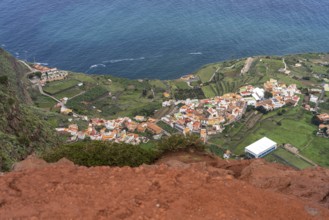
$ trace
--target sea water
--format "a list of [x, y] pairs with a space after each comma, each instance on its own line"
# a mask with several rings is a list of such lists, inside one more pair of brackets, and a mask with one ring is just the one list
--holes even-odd
[[177, 78], [184, 74], [193, 72], [206, 63], [257, 55], [278, 55], [308, 52], [329, 52], [329, 0], [323, 0], [55, 0], [0, 0], [0, 46], [9, 51], [18, 58], [64, 69], [80, 72], [110, 74], [117, 76], [132, 78], [149, 78], [170, 79]]

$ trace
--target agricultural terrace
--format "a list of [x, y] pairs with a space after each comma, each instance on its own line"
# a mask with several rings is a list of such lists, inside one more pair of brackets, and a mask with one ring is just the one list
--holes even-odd
[[329, 145], [328, 139], [318, 137], [313, 133], [318, 128], [311, 123], [312, 114], [300, 108], [285, 107], [284, 111], [280, 110], [272, 111], [267, 114], [263, 114], [259, 112], [249, 111], [242, 120], [228, 127], [223, 133], [211, 138], [209, 142], [214, 143], [229, 149], [236, 154], [244, 154], [244, 148], [252, 143], [265, 136], [275, 141], [280, 145], [288, 143], [299, 149], [300, 154], [310, 159], [316, 163], [323, 166], [329, 166], [329, 163], [327, 159], [329, 156]]

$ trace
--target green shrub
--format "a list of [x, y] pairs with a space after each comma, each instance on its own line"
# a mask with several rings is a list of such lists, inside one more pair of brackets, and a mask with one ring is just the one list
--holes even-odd
[[135, 167], [144, 164], [150, 164], [154, 162], [158, 157], [158, 153], [156, 151], [146, 150], [138, 146], [120, 143], [116, 143], [95, 141], [90, 141], [88, 142], [79, 142], [58, 147], [54, 148], [48, 152], [44, 153], [43, 158], [48, 162], [55, 162], [64, 157], [70, 160], [76, 164], [89, 167], [94, 166], [130, 166]]
[[8, 77], [6, 76], [0, 76], [0, 84], [7, 85], [8, 85]]
[[192, 149], [199, 151], [203, 151], [205, 150], [205, 146], [199, 137], [195, 135], [188, 135], [186, 138], [182, 135], [173, 135], [169, 137], [161, 139], [158, 144], [158, 148], [161, 153], [162, 154], [170, 152], [175, 152]]

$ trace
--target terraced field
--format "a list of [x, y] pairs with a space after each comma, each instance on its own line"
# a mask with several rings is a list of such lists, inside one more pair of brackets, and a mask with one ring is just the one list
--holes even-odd
[[68, 80], [57, 81], [49, 83], [47, 83], [45, 87], [43, 89], [45, 92], [51, 95], [54, 95], [63, 91], [71, 88], [77, 86], [80, 81], [73, 79], [66, 79]]

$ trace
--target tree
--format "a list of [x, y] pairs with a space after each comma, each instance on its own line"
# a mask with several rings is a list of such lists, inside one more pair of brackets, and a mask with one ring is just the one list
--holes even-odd
[[142, 94], [143, 98], [144, 97], [147, 95], [147, 90], [145, 89], [143, 89]]
[[[41, 72], [36, 72], [33, 74], [39, 78], [41, 78], [42, 74]], [[48, 77], [48, 74], [47, 75]]]
[[264, 96], [265, 99], [268, 99], [273, 97], [273, 94], [271, 92], [265, 91]]
[[260, 106], [256, 108], [256, 110], [264, 114], [267, 114], [268, 113], [267, 109], [266, 109], [262, 106]]
[[321, 122], [317, 116], [315, 116], [317, 115], [313, 116], [311, 121], [312, 121], [313, 124], [318, 126], [322, 123]]
[[251, 105], [248, 105], [246, 111], [249, 112], [256, 109], [255, 108], [255, 107]]

